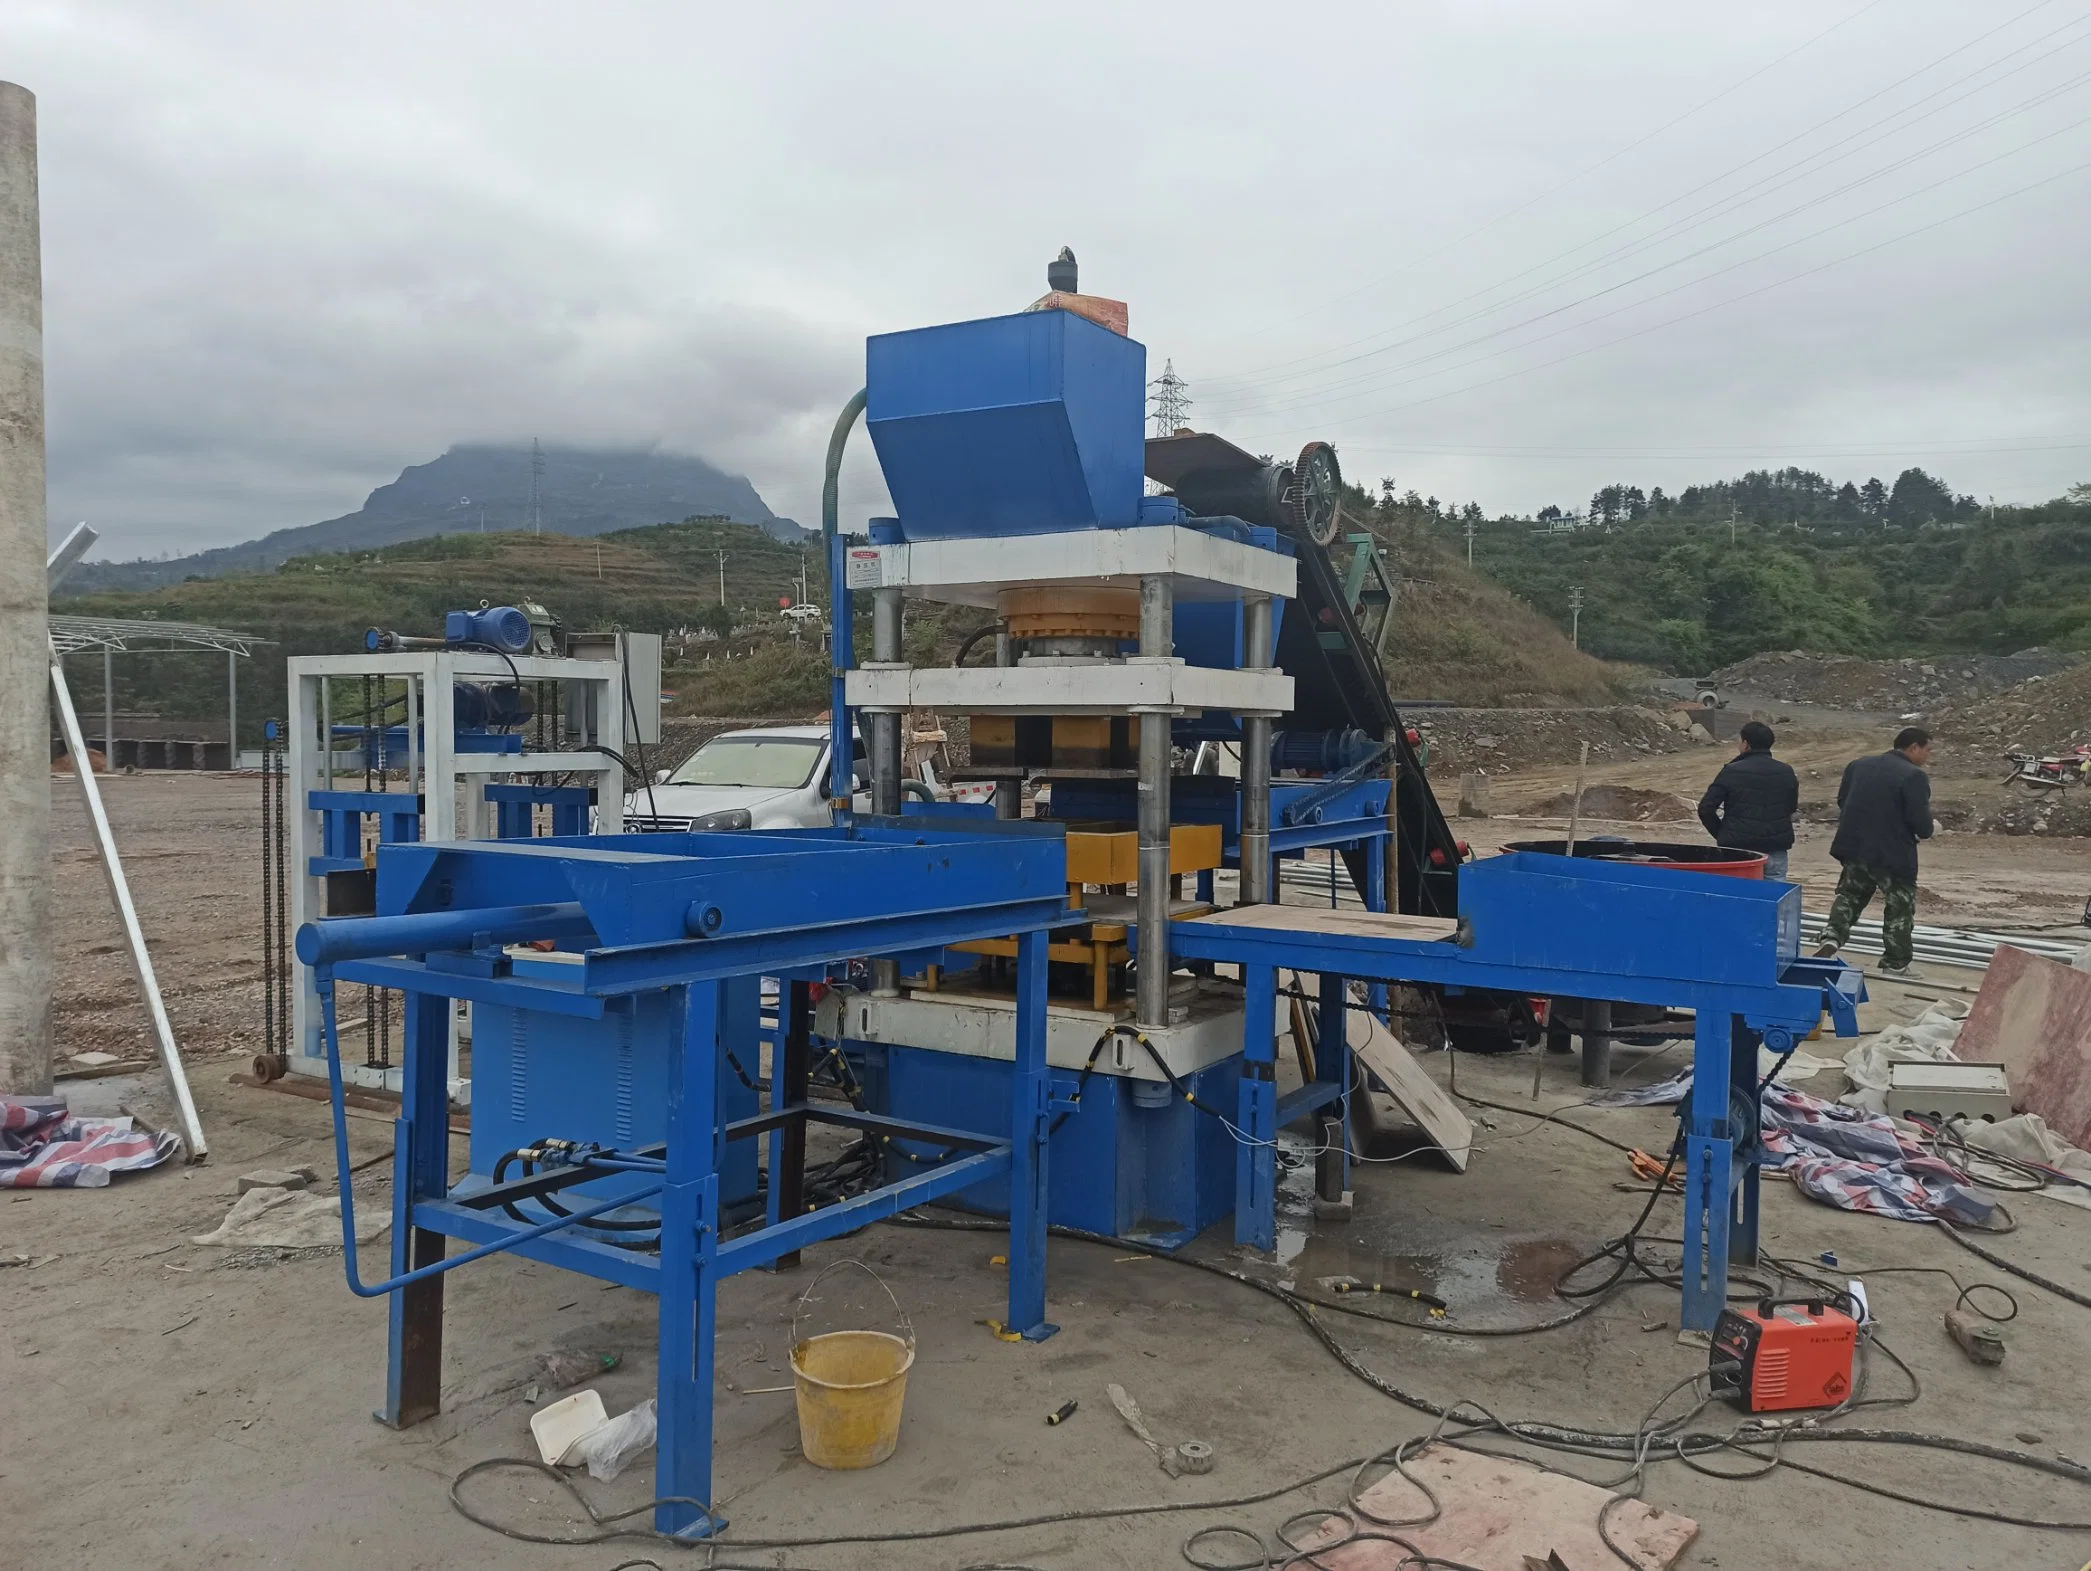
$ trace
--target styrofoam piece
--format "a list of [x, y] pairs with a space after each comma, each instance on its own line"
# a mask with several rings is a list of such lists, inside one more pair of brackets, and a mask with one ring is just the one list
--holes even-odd
[[1001, 589], [1015, 584], [1137, 587], [1144, 576], [1168, 577], [1179, 601], [1232, 599], [1243, 590], [1290, 598], [1297, 593], [1297, 568], [1293, 558], [1177, 524], [1012, 536], [939, 539], [850, 549], [849, 588], [900, 587], [932, 600], [995, 608]]
[[574, 1443], [607, 1422], [607, 1412], [601, 1395], [594, 1388], [583, 1388], [534, 1412], [530, 1420], [530, 1427], [542, 1460], [549, 1466], [558, 1464]]
[[967, 667], [864, 666], [846, 673], [846, 701], [853, 707], [875, 711], [931, 709], [949, 713], [1082, 715], [1139, 712], [1185, 713], [1214, 710], [1278, 716], [1292, 710], [1294, 679], [1278, 669], [1224, 670], [1176, 661], [1133, 658], [1122, 661]]

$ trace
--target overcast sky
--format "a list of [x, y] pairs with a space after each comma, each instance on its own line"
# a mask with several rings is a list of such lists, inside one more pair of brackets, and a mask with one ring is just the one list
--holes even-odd
[[[1508, 512], [1580, 503], [1608, 480], [1677, 486], [1788, 461], [1862, 479], [1919, 463], [1975, 495], [2031, 501], [2090, 477], [2091, 19], [2080, 0], [1783, 0], [1722, 4], [1445, 0], [1441, 4], [1052, 6], [429, 3], [12, 3], [0, 8], [0, 71], [40, 96], [52, 530], [89, 518], [112, 558], [227, 543], [354, 509], [373, 486], [463, 440], [663, 444], [748, 474], [776, 511], [814, 522], [826, 429], [861, 377], [866, 333], [1017, 309], [1040, 293], [1046, 258], [1071, 243], [1088, 290], [1129, 300], [1133, 333], [1189, 380], [1195, 423], [1267, 452], [1332, 439], [1351, 476]], [[845, 486], [845, 518], [877, 510], [884, 494], [862, 441]]]

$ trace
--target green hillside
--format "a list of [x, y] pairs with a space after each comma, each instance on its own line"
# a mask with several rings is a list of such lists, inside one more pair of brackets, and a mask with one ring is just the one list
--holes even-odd
[[[757, 527], [711, 518], [579, 538], [547, 534], [460, 534], [407, 542], [373, 551], [296, 558], [271, 572], [192, 580], [171, 586], [60, 598], [51, 607], [57, 613], [205, 622], [275, 640], [241, 668], [241, 743], [258, 744], [262, 720], [283, 711], [285, 656], [356, 651], [372, 625], [409, 633], [440, 633], [446, 610], [529, 599], [545, 605], [568, 628], [672, 633], [703, 628], [726, 637], [694, 647], [742, 658], [717, 661], [701, 687], [708, 703], [756, 696], [818, 706], [822, 699], [817, 635], [810, 653], [781, 659], [771, 646], [791, 644], [787, 626], [775, 614], [783, 597], [797, 598], [802, 564], [813, 600], [825, 599], [825, 577], [819, 549], [783, 544]], [[223, 660], [191, 654], [123, 655], [116, 659], [116, 708], [179, 717], [219, 717], [225, 708]], [[72, 659], [71, 683], [83, 710], [101, 710], [101, 659], [85, 654]], [[724, 554], [725, 607], [719, 593], [721, 550]]]
[[1595, 655], [1692, 675], [1768, 650], [1793, 649], [1876, 656], [1955, 652], [2007, 653], [2035, 646], [2091, 650], [2091, 485], [2045, 504], [1988, 509], [1919, 470], [1908, 470], [1894, 483], [1837, 484], [1813, 472], [1791, 469], [1690, 489], [1674, 498], [1628, 485], [1606, 486], [1578, 518], [1551, 507], [1535, 518], [1490, 518], [1414, 498], [1383, 499], [1376, 511], [1463, 553], [1471, 524], [1474, 567], [1565, 628], [1572, 624], [1571, 595], [1581, 588], [1580, 646]]

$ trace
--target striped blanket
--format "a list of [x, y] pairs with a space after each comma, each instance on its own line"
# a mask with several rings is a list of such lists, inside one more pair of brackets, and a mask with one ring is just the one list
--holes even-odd
[[0, 1096], [0, 1187], [100, 1187], [108, 1185], [115, 1172], [146, 1169], [162, 1163], [179, 1150], [179, 1137], [170, 1132], [154, 1133], [134, 1129], [132, 1118], [82, 1118], [71, 1116], [64, 1099], [56, 1097]]

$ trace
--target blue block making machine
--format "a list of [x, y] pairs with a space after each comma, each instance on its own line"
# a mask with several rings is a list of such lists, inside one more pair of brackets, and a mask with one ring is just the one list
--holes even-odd
[[[337, 992], [347, 982], [406, 995], [390, 1274], [365, 1281], [344, 1206], [351, 1286], [391, 1302], [386, 1420], [411, 1425], [438, 1409], [444, 1272], [503, 1249], [660, 1296], [658, 1527], [694, 1537], [710, 1533], [712, 1330], [719, 1279], [934, 1200], [1008, 1216], [1010, 1328], [1048, 1336], [1044, 1250], [1049, 1223], [1176, 1246], [1220, 1224], [1242, 1245], [1272, 1249], [1280, 1140], [1314, 1151], [1318, 1196], [1335, 1207], [1349, 1195], [1350, 1021], [1404, 983], [1458, 1002], [1567, 997], [1694, 1010], [1696, 1077], [1680, 1137], [1687, 1178], [1683, 1324], [1709, 1329], [1725, 1295], [1727, 1261], [1754, 1255], [1757, 1229], [1757, 1043], [1785, 1052], [1824, 1018], [1854, 1031], [1858, 973], [1799, 955], [1800, 890], [1783, 884], [1525, 851], [1464, 865], [1377, 664], [1392, 594], [1368, 537], [1344, 535], [1336, 455], [1322, 443], [1273, 465], [1205, 433], [1143, 439], [1146, 358], [1115, 304], [1080, 294], [1067, 276], [1032, 310], [870, 339], [865, 388], [838, 420], [826, 473], [835, 683], [833, 829], [677, 834], [580, 833], [572, 816], [501, 839], [395, 838], [377, 848], [370, 914], [314, 918], [297, 932], [347, 1176]], [[992, 813], [902, 801], [902, 725], [918, 709], [969, 718], [972, 773], [997, 783]], [[918, 667], [905, 658], [905, 600], [973, 605], [994, 616], [991, 662]], [[862, 416], [896, 509], [849, 537], [834, 516], [840, 456]], [[1279, 866], [1314, 851], [1340, 860], [1363, 909], [1281, 903]], [[808, 1125], [855, 1135], [864, 1157], [846, 1194], [808, 1205]], [[472, 1015], [470, 1171], [452, 1176], [446, 1144], [461, 1003]], [[1306, 988], [1280, 989], [1280, 972], [1311, 979], [1319, 1014], [1296, 1076], [1274, 1047]], [[872, 813], [853, 816], [852, 726], [867, 737]], [[855, 607], [869, 599], [871, 652], [857, 660]], [[828, 1066], [848, 1099], [813, 1095], [815, 1065]]]

